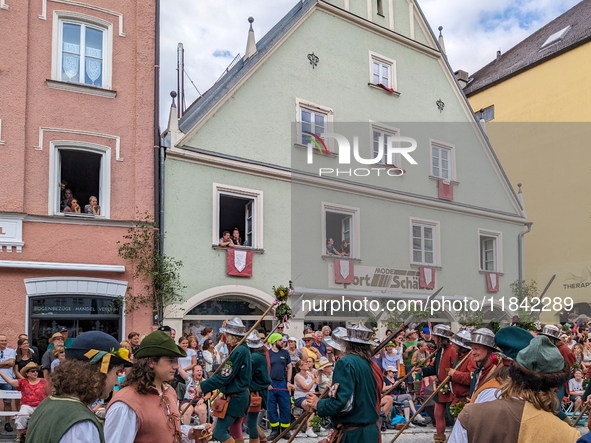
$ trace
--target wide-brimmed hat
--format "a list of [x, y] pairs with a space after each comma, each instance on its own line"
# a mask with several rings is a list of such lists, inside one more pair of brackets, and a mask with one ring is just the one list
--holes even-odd
[[540, 335], [543, 335], [551, 338], [558, 339], [559, 339], [562, 332], [556, 325], [551, 324], [543, 327], [542, 331], [539, 332]]
[[59, 339], [63, 340], [63, 337], [61, 333], [57, 332], [56, 332], [48, 339], [49, 343], [53, 344], [53, 342], [55, 339]]
[[566, 338], [570, 337], [569, 336], [569, 335], [562, 333], [564, 334], [561, 334], [559, 338], [561, 339]]
[[29, 371], [33, 369], [37, 369], [39, 371], [41, 368], [41, 366], [33, 362], [29, 362], [20, 370], [20, 374], [24, 377], [26, 378]]
[[441, 324], [439, 324], [434, 326], [433, 330], [432, 335], [444, 338], [450, 339], [454, 337], [454, 334], [451, 329], [449, 325]]
[[461, 330], [463, 331], [460, 331], [451, 338], [450, 341], [455, 344], [461, 347], [466, 349], [470, 349], [471, 348], [470, 343], [472, 339], [470, 332], [466, 330]]
[[[134, 365], [129, 358], [129, 351], [121, 347], [119, 341], [110, 335], [100, 331], [89, 331], [81, 334], [75, 338], [70, 347], [66, 349], [66, 358], [87, 361], [93, 364], [101, 363], [100, 371], [106, 374], [109, 369], [109, 364], [116, 365], [123, 365], [128, 368]], [[168, 339], [172, 341], [167, 335]]]
[[495, 345], [500, 349], [503, 356], [514, 360], [519, 352], [529, 346], [530, 342], [534, 338], [530, 332], [524, 329], [514, 326], [507, 326], [499, 330], [495, 336], [494, 341]]
[[487, 347], [496, 352], [500, 350], [495, 346], [495, 335], [490, 329], [486, 328], [481, 328], [472, 332], [471, 336], [472, 336], [471, 340], [468, 343], [471, 345], [478, 344]]
[[386, 371], [398, 372], [397, 371], [397, 370], [395, 366], [389, 365], [386, 367]]
[[407, 337], [412, 334], [414, 333], [418, 333], [418, 331], [414, 329], [410, 329], [406, 331], [405, 336]]
[[332, 332], [330, 337], [323, 337], [323, 342], [327, 345], [338, 351], [342, 351], [343, 344], [342, 337], [346, 336], [347, 332], [345, 328], [341, 327], [336, 327]]
[[323, 369], [332, 365], [328, 359], [326, 358], [321, 358], [319, 361], [318, 366], [318, 370]]
[[143, 339], [134, 355], [135, 358], [158, 357], [186, 357], [186, 352], [179, 346], [175, 342], [168, 334], [158, 330], [149, 334]]
[[245, 326], [240, 318], [236, 317], [231, 320], [226, 322], [225, 328], [222, 328], [222, 331], [233, 335], [240, 336], [245, 336], [247, 331]]
[[557, 347], [553, 345], [549, 338], [542, 335], [532, 339], [529, 345], [518, 353], [515, 359], [511, 364], [509, 368], [509, 377], [516, 383], [527, 389], [546, 392], [564, 385], [568, 380], [570, 376], [570, 366], [565, 361]]
[[261, 339], [256, 331], [252, 331], [248, 336], [246, 340], [247, 344], [249, 348], [255, 349], [263, 347], [263, 343]]
[[303, 338], [301, 339], [305, 341], [305, 340], [310, 339], [310, 340], [314, 340], [314, 336], [311, 334], [305, 334]]
[[342, 337], [342, 341], [343, 340], [350, 342], [361, 344], [371, 345], [370, 339], [373, 333], [373, 330], [366, 328], [361, 322], [356, 325], [351, 327], [347, 327], [347, 335]]

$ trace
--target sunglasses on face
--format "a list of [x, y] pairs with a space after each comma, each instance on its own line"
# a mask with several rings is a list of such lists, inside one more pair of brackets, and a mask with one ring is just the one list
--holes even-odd
[[40, 372], [36, 369], [32, 369], [28, 371], [28, 373], [35, 372], [33, 373], [37, 373]]

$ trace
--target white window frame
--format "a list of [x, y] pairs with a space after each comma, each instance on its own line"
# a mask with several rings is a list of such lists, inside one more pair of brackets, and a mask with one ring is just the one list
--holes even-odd
[[[430, 220], [411, 217], [409, 225], [410, 243], [410, 263], [414, 265], [433, 267], [441, 267], [441, 246], [440, 225], [439, 221]], [[434, 237], [433, 240], [433, 253], [434, 263], [429, 263], [414, 261], [413, 246], [413, 226], [417, 225], [433, 228]]]
[[[369, 131], [369, 141], [370, 150], [368, 158], [375, 158], [373, 134], [374, 131], [376, 131], [390, 135], [395, 136], [400, 136], [400, 129], [387, 125], [380, 123], [374, 122], [370, 120]], [[394, 164], [396, 167], [400, 168], [402, 161], [402, 155], [399, 153], [395, 153], [393, 158]], [[394, 165], [387, 164], [387, 154], [385, 149], [384, 151], [384, 155], [381, 162], [376, 164], [375, 166], [380, 165], [386, 167]], [[399, 143], [395, 143], [395, 147], [399, 145]]]
[[256, 249], [263, 249], [263, 191], [234, 186], [225, 184], [213, 183], [213, 204], [212, 245], [219, 245], [219, 240], [220, 220], [219, 216], [220, 206], [220, 195], [227, 195], [245, 199], [253, 199], [253, 214], [254, 219], [253, 226], [253, 244], [245, 247]]
[[[83, 151], [100, 154], [102, 155], [100, 168], [99, 199], [98, 203], [101, 209], [101, 216], [96, 216], [88, 215], [89, 217], [110, 219], [111, 170], [111, 147], [81, 141], [65, 140], [59, 141], [51, 141], [49, 147], [49, 182], [48, 205], [48, 215], [53, 216], [65, 216], [69, 213], [64, 213], [59, 211], [60, 199], [59, 185], [61, 180], [61, 171], [59, 150], [70, 150]], [[88, 203], [84, 202], [84, 204], [80, 204], [82, 209]]]
[[[487, 273], [503, 273], [503, 255], [502, 232], [482, 228], [478, 228], [477, 232], [478, 238], [478, 265], [479, 271]], [[494, 270], [486, 270], [482, 268], [483, 255], [482, 244], [484, 238], [495, 238], [495, 244], [494, 257], [495, 265]]]
[[[390, 74], [387, 85], [383, 85], [397, 92], [397, 89], [396, 60], [390, 58], [372, 51], [369, 51], [369, 83], [373, 85], [377, 85], [373, 80], [373, 64], [374, 60], [379, 63], [388, 66]], [[381, 74], [380, 77], [381, 80]]]
[[[54, 11], [53, 22], [52, 51], [52, 68], [51, 79], [55, 81], [75, 85], [85, 86], [93, 88], [110, 90], [112, 87], [112, 71], [113, 65], [112, 61], [113, 51], [113, 24], [105, 20], [84, 14], [70, 11]], [[81, 82], [68, 82], [61, 79], [61, 63], [62, 23], [69, 23], [88, 26], [99, 29], [103, 31], [103, 70], [102, 74], [103, 82], [102, 86], [95, 86], [84, 83], [84, 77]], [[83, 52], [81, 47], [81, 54]], [[81, 69], [83, 59], [81, 62]]]
[[445, 149], [449, 151], [449, 169], [450, 175], [449, 180], [457, 182], [456, 164], [455, 155], [455, 145], [442, 141], [430, 138], [429, 141], [429, 150], [430, 172], [430, 176], [437, 178], [444, 178], [439, 175], [435, 175], [433, 169], [433, 147], [441, 149]]
[[[361, 259], [360, 234], [360, 208], [322, 201], [321, 204], [321, 224], [322, 234], [321, 255], [326, 257], [326, 246], [327, 242], [326, 233], [326, 216], [327, 212], [338, 213], [351, 216], [351, 221], [352, 225], [350, 228], [352, 240], [349, 245], [350, 249], [350, 256], [344, 258], [355, 259]], [[335, 241], [335, 247], [340, 248], [340, 244]], [[339, 256], [334, 256], [335, 258], [339, 258]]]
[[[296, 138], [295, 145], [306, 146], [302, 144], [302, 133], [301, 126], [302, 128], [301, 113], [302, 109], [315, 113], [320, 113], [326, 115], [326, 132], [333, 133], [334, 114], [333, 109], [329, 107], [321, 105], [296, 97]], [[331, 136], [328, 140], [324, 140], [326, 146], [330, 153], [336, 154], [334, 140]], [[315, 148], [315, 153], [319, 149]]]

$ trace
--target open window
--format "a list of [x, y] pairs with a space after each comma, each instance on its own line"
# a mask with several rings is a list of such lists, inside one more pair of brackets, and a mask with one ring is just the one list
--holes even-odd
[[478, 229], [479, 249], [479, 267], [480, 271], [489, 272], [502, 272], [502, 254], [499, 252], [502, 250], [501, 237], [502, 234], [500, 232]]
[[214, 221], [213, 244], [217, 245], [227, 230], [230, 234], [231, 238], [234, 237], [234, 231], [237, 230], [237, 236], [239, 239], [239, 246], [257, 248], [262, 248], [262, 200], [263, 196], [262, 191], [253, 190], [217, 184], [214, 183]]
[[359, 233], [359, 209], [323, 203], [323, 244], [322, 255], [349, 258], [360, 258]]
[[89, 143], [71, 141], [58, 146], [50, 144], [51, 181], [50, 190], [50, 202], [49, 215], [101, 217], [109, 218], [110, 194], [110, 148]]

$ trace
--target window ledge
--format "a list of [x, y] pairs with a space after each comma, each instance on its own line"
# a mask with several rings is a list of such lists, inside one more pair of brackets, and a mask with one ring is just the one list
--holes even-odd
[[503, 276], [504, 274], [503, 272], [495, 271], [487, 271], [479, 270], [479, 274], [486, 274], [495, 273], [499, 275], [499, 276]]
[[368, 83], [368, 86], [374, 89], [381, 91], [385, 93], [393, 96], [398, 97], [402, 94], [401, 93], [397, 91], [393, 91], [391, 92], [379, 86], [372, 83]]
[[337, 259], [344, 260], [348, 260], [356, 262], [361, 262], [361, 258], [345, 257], [334, 255], [323, 255], [321, 256], [323, 260], [333, 260]]
[[65, 212], [61, 212], [59, 213], [55, 213], [54, 216], [61, 217], [66, 217], [66, 218], [70, 217], [74, 218], [95, 219], [106, 219], [104, 218], [106, 217], [98, 215], [100, 216], [91, 215], [86, 213], [75, 213]]
[[[313, 153], [317, 155], [325, 156], [333, 158], [337, 158], [339, 154], [332, 152], [328, 152], [330, 153], [326, 154], [319, 150], [319, 149], [315, 147], [313, 148], [312, 149]], [[301, 150], [306, 150], [307, 152], [308, 147], [304, 145], [296, 143], [295, 142], [294, 147]]]
[[[440, 177], [436, 177], [436, 176], [429, 175], [429, 179], [436, 181], [439, 181], [440, 179]], [[453, 180], [449, 180], [455, 185], [459, 185], [460, 183], [459, 181]]]
[[[250, 251], [254, 253], [263, 254], [265, 249], [261, 249], [249, 247], [234, 247], [233, 249], [235, 250], [239, 250]], [[212, 244], [212, 249], [217, 250], [225, 250], [230, 249], [227, 247], [223, 247], [218, 244]]]
[[45, 80], [49, 88], [67, 91], [80, 93], [92, 95], [109, 98], [115, 98], [117, 93], [116, 91], [107, 89], [84, 84], [59, 81], [48, 79]]
[[410, 266], [412, 268], [416, 268], [427, 267], [438, 270], [442, 270], [442, 267], [437, 265], [427, 264], [419, 264], [411, 263]]

